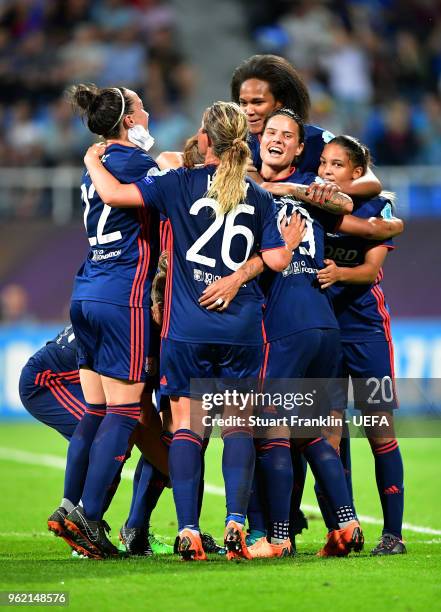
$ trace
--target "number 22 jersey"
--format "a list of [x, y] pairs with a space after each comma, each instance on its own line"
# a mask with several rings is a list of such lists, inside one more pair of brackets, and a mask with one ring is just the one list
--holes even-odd
[[[75, 277], [72, 300], [98, 301], [122, 306], [139, 307], [149, 307], [151, 284], [156, 271], [159, 247], [159, 214], [153, 209], [113, 208], [104, 204], [98, 195], [87, 171], [84, 172], [81, 188], [84, 213], [84, 222], [90, 246], [87, 258]], [[154, 160], [139, 148], [116, 144], [108, 146], [102, 160], [106, 168], [122, 183], [132, 183], [144, 177], [150, 171], [157, 171], [157, 166]]]
[[161, 176], [147, 177], [137, 183], [146, 207], [153, 206], [169, 218], [171, 225], [169, 240], [169, 264], [165, 294], [165, 307], [162, 337], [188, 342], [245, 345], [260, 345], [262, 341], [262, 311], [263, 297], [255, 279], [240, 288], [236, 297], [225, 312], [209, 311], [199, 305], [198, 301], [204, 289], [218, 278], [229, 275], [236, 270], [255, 252], [285, 246], [275, 222], [275, 206], [271, 196], [252, 181], [247, 180], [248, 187], [246, 200], [227, 214], [216, 214], [217, 202], [205, 196], [215, 171], [216, 166], [207, 166], [202, 168], [170, 170]]

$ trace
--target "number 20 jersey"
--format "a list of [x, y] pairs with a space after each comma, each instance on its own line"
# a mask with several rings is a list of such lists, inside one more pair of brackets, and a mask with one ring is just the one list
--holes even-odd
[[[87, 258], [75, 277], [72, 300], [99, 301], [124, 306], [149, 308], [151, 284], [156, 271], [159, 247], [159, 215], [154, 209], [114, 208], [104, 204], [98, 195], [87, 171], [84, 172], [81, 188], [85, 225], [90, 247]], [[153, 169], [157, 171], [157, 166], [154, 160], [139, 148], [126, 146], [119, 144], [111, 144], [106, 150], [103, 160], [105, 166], [121, 183], [132, 183], [140, 179]]]
[[216, 215], [217, 202], [213, 199], [204, 197], [216, 168], [212, 165], [203, 168], [170, 170], [161, 176], [147, 177], [136, 183], [142, 195], [146, 207], [153, 206], [169, 218], [171, 225], [169, 240], [169, 264], [165, 296], [165, 309], [162, 336], [175, 340], [191, 342], [242, 345], [260, 345], [262, 341], [262, 312], [263, 296], [255, 279], [240, 288], [238, 294], [225, 312], [213, 312], [201, 307], [198, 302], [204, 289], [218, 278], [229, 275], [237, 269], [255, 252], [284, 246], [275, 221], [275, 207], [271, 196], [252, 181], [247, 181], [248, 187], [246, 199], [227, 215]]

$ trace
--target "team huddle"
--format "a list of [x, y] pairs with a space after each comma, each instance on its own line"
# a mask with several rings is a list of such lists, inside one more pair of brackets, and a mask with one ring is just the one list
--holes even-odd
[[[364, 539], [353, 500], [348, 431], [341, 425], [348, 400], [348, 382], [352, 379], [355, 407], [365, 415], [387, 416], [387, 429], [364, 427], [373, 454], [384, 525], [374, 556], [406, 553], [402, 538], [403, 496], [403, 464], [393, 429], [393, 411], [396, 407], [390, 317], [381, 286], [382, 265], [404, 223], [392, 215], [392, 194], [385, 194], [371, 167], [368, 148], [348, 135], [337, 136], [307, 123], [310, 104], [307, 88], [290, 63], [278, 56], [258, 55], [245, 60], [232, 74], [230, 102], [215, 102], [204, 112], [198, 134], [189, 139], [183, 153], [163, 153], [155, 160], [147, 154], [154, 141], [148, 131], [148, 115], [136, 93], [123, 87], [74, 86], [70, 92], [73, 108], [82, 113], [91, 132], [101, 136], [106, 143], [91, 146], [86, 153], [81, 190], [89, 252], [74, 281], [69, 326], [28, 361], [20, 378], [20, 394], [27, 411], [69, 439], [62, 504], [48, 518], [48, 528], [67, 542], [75, 553], [94, 558], [172, 553], [173, 548], [157, 541], [149, 529], [150, 517], [164, 488], [171, 485], [179, 528], [174, 549], [184, 560], [203, 561], [213, 551], [229, 559], [283, 557], [295, 554], [295, 537], [306, 525], [301, 502], [308, 463], [314, 477], [317, 497], [327, 530], [326, 541], [318, 556], [344, 556], [363, 549]], [[199, 525], [204, 489], [204, 456], [211, 434], [202, 406], [207, 393], [248, 397], [250, 389], [260, 389], [268, 400], [260, 409], [260, 428], [253, 427], [256, 408], [251, 401], [239, 408], [226, 401], [216, 409], [221, 413], [222, 461], [226, 503], [224, 542], [220, 547]], [[104, 515], [118, 486], [121, 471], [135, 444], [142, 451], [134, 476], [132, 502], [120, 534], [119, 550], [110, 540]], [[335, 416], [333, 428], [316, 430], [298, 428], [280, 417], [286, 409], [270, 400], [282, 388], [294, 394], [306, 389], [312, 380], [319, 391], [312, 406], [301, 407], [299, 415]], [[386, 398], [371, 404], [361, 383], [370, 378], [390, 387]]]

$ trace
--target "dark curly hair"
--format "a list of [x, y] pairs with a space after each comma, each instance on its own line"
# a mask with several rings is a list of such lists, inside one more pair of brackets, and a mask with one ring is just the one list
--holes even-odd
[[270, 90], [276, 101], [281, 103], [285, 107], [293, 109], [304, 122], [308, 120], [311, 103], [307, 88], [301, 77], [294, 67], [286, 59], [275, 55], [267, 54], [265, 55], [255, 55], [245, 60], [234, 70], [231, 81], [231, 97], [234, 102], [239, 103], [241, 85], [247, 80], [256, 79], [267, 82]]

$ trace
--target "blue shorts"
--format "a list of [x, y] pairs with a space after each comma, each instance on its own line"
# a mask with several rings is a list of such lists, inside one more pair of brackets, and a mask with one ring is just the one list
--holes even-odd
[[70, 315], [78, 347], [78, 367], [85, 366], [102, 375], [114, 378], [138, 382], [143, 381], [150, 381], [153, 385], [157, 378], [157, 368], [159, 342], [157, 332], [153, 327], [148, 309], [126, 307], [102, 302], [88, 301], [72, 301]]
[[199, 397], [208, 390], [191, 390], [190, 385], [191, 379], [216, 379], [216, 390], [224, 390], [229, 386], [240, 387], [240, 380], [246, 387], [248, 380], [257, 380], [262, 361], [262, 348], [258, 346], [245, 346], [221, 344], [190, 343], [164, 338], [161, 343], [160, 366], [160, 393], [169, 396]]
[[[288, 416], [295, 414], [311, 418], [324, 417], [328, 416], [331, 408], [333, 395], [332, 391], [338, 366], [338, 357], [340, 353], [340, 333], [338, 329], [326, 329], [314, 328], [301, 331], [265, 344], [264, 351], [264, 359], [261, 372], [262, 390], [268, 397], [267, 404], [263, 408], [263, 414], [267, 415]], [[274, 401], [279, 398], [283, 398], [283, 402], [277, 407]]]
[[331, 378], [336, 375], [340, 348], [340, 332], [336, 329], [319, 329], [315, 328], [302, 331], [265, 344], [264, 362], [262, 368], [262, 379]]
[[86, 406], [79, 379], [72, 374], [68, 376], [67, 373], [56, 373], [39, 368], [38, 362], [32, 357], [22, 370], [19, 382], [19, 394], [24, 407], [33, 417], [56, 430], [69, 441], [85, 410]]
[[352, 381], [355, 408], [362, 411], [389, 412], [398, 408], [398, 402], [394, 380], [394, 357], [392, 341], [383, 341], [343, 343], [339, 368], [339, 376], [342, 382], [339, 386], [339, 392], [334, 403], [335, 409], [346, 409], [348, 402], [348, 385], [350, 376]]

